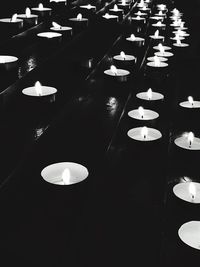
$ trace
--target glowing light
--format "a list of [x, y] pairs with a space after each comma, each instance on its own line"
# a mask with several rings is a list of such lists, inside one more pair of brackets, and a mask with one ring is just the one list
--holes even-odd
[[194, 140], [194, 134], [191, 132], [189, 132], [187, 136], [187, 138], [189, 145], [189, 147], [190, 149]]
[[158, 56], [154, 56], [154, 60], [155, 66], [158, 66], [156, 67], [160, 66], [160, 60]]
[[52, 26], [57, 29], [61, 29], [62, 27], [62, 26], [55, 22], [52, 22]]
[[82, 20], [82, 14], [80, 12], [77, 16], [77, 20], [80, 20], [78, 21]]
[[161, 54], [162, 52], [162, 55], [165, 51], [163, 46], [160, 42], [160, 44], [158, 44], [158, 47]]
[[113, 65], [111, 65], [110, 69], [113, 74], [116, 75], [117, 75], [117, 68]]
[[162, 22], [160, 21], [159, 20], [156, 24], [156, 26], [162, 26]]
[[161, 9], [158, 14], [158, 15], [163, 16], [163, 13]]
[[144, 128], [143, 126], [141, 130], [141, 134], [144, 140], [145, 138], [146, 140], [148, 133], [148, 129], [145, 125]]
[[194, 105], [194, 101], [192, 96], [188, 96], [188, 102], [193, 106]]
[[130, 37], [133, 42], [136, 38], [134, 34], [130, 34], [132, 35]]
[[17, 18], [17, 13], [15, 14], [11, 17], [11, 22], [16, 22]]
[[122, 5], [126, 5], [126, 0], [122, 0]]
[[38, 80], [35, 84], [35, 88], [37, 96], [42, 96], [43, 92], [42, 91], [42, 87], [39, 81]]
[[139, 114], [141, 118], [144, 118], [144, 111], [143, 107], [140, 106], [138, 109]]
[[140, 20], [142, 18], [138, 15], [136, 18], [136, 20]]
[[147, 92], [147, 96], [150, 101], [152, 98], [152, 89], [150, 87]]
[[193, 182], [190, 182], [189, 185], [189, 192], [191, 196], [191, 197], [192, 202], [195, 198], [196, 194], [196, 188]]
[[25, 13], [27, 18], [29, 18], [31, 16], [31, 12], [30, 8], [26, 8], [26, 9]]
[[179, 37], [176, 41], [177, 45], [181, 46], [180, 45], [182, 44], [180, 39]]
[[125, 61], [126, 57], [126, 56], [124, 52], [122, 51], [121, 50], [120, 55]]
[[156, 30], [154, 34], [154, 37], [157, 38], [159, 37], [159, 30]]
[[38, 8], [39, 10], [43, 10], [43, 8], [44, 8], [42, 3], [39, 3]]
[[118, 11], [118, 7], [115, 3], [114, 7], [114, 11]]
[[4, 57], [2, 55], [0, 58], [0, 63], [3, 64], [6, 62]]
[[62, 180], [64, 184], [65, 185], [69, 185], [70, 184], [70, 180], [71, 176], [70, 171], [67, 167], [63, 172], [62, 175]]

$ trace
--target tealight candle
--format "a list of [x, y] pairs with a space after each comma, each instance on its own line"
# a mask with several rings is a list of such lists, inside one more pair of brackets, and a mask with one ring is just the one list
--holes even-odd
[[115, 65], [121, 66], [119, 67], [126, 66], [127, 68], [131, 67], [131, 69], [136, 62], [136, 57], [132, 56], [134, 55], [129, 55], [125, 54], [122, 50], [120, 53], [120, 54], [113, 57], [114, 61], [117, 64]]
[[140, 17], [145, 17], [145, 18], [149, 15], [146, 13], [144, 13], [140, 11], [137, 12], [133, 14], [137, 17], [136, 18], [139, 16]]
[[6, 32], [11, 31], [11, 33], [15, 33], [14, 34], [19, 32], [19, 30], [23, 28], [23, 20], [16, 17], [19, 15], [15, 14], [10, 18], [4, 18], [0, 19], [0, 26], [3, 27], [3, 31], [5, 27]]
[[164, 36], [159, 35], [159, 30], [156, 30], [154, 34], [155, 35], [150, 35], [151, 40], [153, 40], [154, 42], [161, 43], [159, 42], [164, 41]]
[[[157, 55], [156, 55], [152, 57], [148, 57], [147, 60], [152, 61], [154, 61], [154, 63], [157, 59]], [[164, 57], [159, 56], [159, 57], [160, 62], [164, 62], [169, 60], [168, 59]]]
[[116, 15], [121, 19], [123, 19], [124, 10], [123, 9], [119, 9], [117, 5], [115, 3], [114, 8], [110, 9], [109, 8], [109, 13], [112, 15]]
[[111, 65], [110, 69], [104, 71], [104, 75], [105, 74], [111, 77], [112, 77], [118, 81], [123, 82], [127, 81], [128, 77], [130, 73], [128, 70], [121, 69], [117, 69], [114, 65]]
[[185, 37], [178, 35], [180, 34], [175, 34], [175, 36], [174, 37], [170, 37], [171, 41], [172, 40], [178, 41], [177, 40], [179, 41], [180, 39], [180, 41], [185, 39]]
[[151, 13], [151, 8], [149, 8], [145, 6], [141, 7], [139, 7], [140, 12], [141, 11], [144, 11], [150, 13]]
[[181, 40], [182, 39], [177, 39], [175, 44], [174, 42], [173, 45], [173, 46], [178, 47], [183, 47], [181, 48], [187, 47], [190, 45], [186, 43], [182, 43]]
[[128, 116], [134, 119], [139, 120], [146, 121], [153, 120], [159, 117], [159, 114], [157, 112], [147, 109], [142, 108], [144, 107], [140, 107], [137, 109], [135, 109], [128, 112]]
[[113, 22], [118, 22], [119, 18], [117, 15], [112, 15], [107, 13], [101, 17], [105, 18], [106, 20], [115, 21]]
[[193, 133], [191, 132], [188, 133], [183, 135], [179, 137], [174, 140], [175, 145], [181, 148], [189, 150], [200, 150], [200, 138], [195, 137]]
[[182, 241], [182, 242], [191, 247], [195, 249], [200, 250], [200, 221], [190, 221], [185, 223], [179, 228], [178, 233], [179, 237]]
[[[155, 22], [161, 21], [161, 22], [165, 19], [162, 17], [156, 16], [152, 16], [151, 15], [150, 20], [157, 21]], [[153, 23], [154, 23], [154, 22], [153, 21]]]
[[96, 6], [89, 4], [85, 5], [81, 5], [80, 8], [86, 9], [89, 10], [96, 11]]
[[72, 18], [70, 18], [69, 21], [72, 22], [72, 23], [75, 27], [81, 29], [79, 28], [83, 29], [88, 26], [88, 20], [87, 18], [83, 18], [82, 14], [80, 13], [76, 16], [78, 17]]
[[53, 87], [47, 86], [42, 86], [38, 80], [35, 84], [35, 86], [24, 88], [22, 91], [23, 95], [32, 97], [36, 98], [40, 98], [44, 100], [44, 101], [51, 102], [55, 102], [55, 98], [57, 91], [57, 89]]
[[194, 101], [192, 96], [189, 96], [188, 99], [188, 101], [186, 101], [179, 103], [180, 106], [186, 108], [192, 109], [196, 109], [200, 108], [200, 101]]
[[65, 34], [71, 36], [72, 34], [72, 27], [62, 26], [55, 22], [52, 22], [52, 27], [49, 29], [54, 31], [61, 32], [63, 34]]
[[155, 27], [161, 29], [159, 30], [164, 30], [166, 26], [166, 24], [164, 24], [160, 21], [156, 22], [158, 23], [152, 24], [152, 27]]
[[171, 50], [172, 48], [168, 46], [165, 46], [160, 43], [158, 45], [153, 47], [153, 49], [161, 51], [165, 50], [163, 51], [167, 50]]
[[165, 52], [163, 47], [162, 47], [159, 52], [155, 52], [154, 54], [160, 58], [161, 57], [166, 57], [169, 58], [167, 57], [172, 57], [174, 54], [170, 52], [166, 51]]
[[25, 13], [26, 14], [18, 14], [17, 17], [21, 19], [23, 19], [24, 25], [24, 26], [28, 25], [26, 26], [32, 26], [37, 25], [38, 21], [38, 15], [32, 14], [31, 15], [31, 11], [30, 8], [26, 8]]
[[131, 36], [127, 38], [126, 39], [126, 40], [135, 44], [140, 47], [140, 46], [144, 45], [145, 39], [141, 37], [137, 37], [133, 34], [131, 34]]
[[160, 57], [156, 56], [154, 56], [153, 61], [149, 62], [147, 62], [147, 66], [155, 68], [164, 68], [168, 66], [168, 64], [164, 62], [163, 63], [160, 59]]
[[116, 4], [122, 9], [123, 9], [126, 14], [129, 10], [130, 8], [130, 3], [126, 2], [126, 0], [121, 1], [123, 2]]
[[139, 16], [139, 15], [135, 17], [131, 17], [131, 20], [136, 21], [142, 21], [144, 24], [146, 20], [145, 17]]
[[148, 92], [141, 92], [136, 94], [136, 97], [142, 100], [149, 101], [156, 101], [163, 100], [164, 98], [164, 97], [161, 93], [155, 92], [154, 93], [150, 87], [147, 91]]
[[41, 3], [37, 6], [39, 7], [35, 7], [31, 8], [32, 11], [40, 17], [38, 18], [46, 18], [51, 16], [52, 10], [51, 8], [44, 7], [42, 3]]
[[180, 29], [177, 30], [172, 32], [176, 35], [176, 34], [183, 37], [185, 37], [191, 35], [189, 34], [184, 31]]
[[84, 166], [80, 164], [72, 162], [58, 162], [60, 163], [55, 163], [48, 166], [43, 169], [41, 173], [42, 178], [47, 182], [56, 185], [71, 185], [76, 184], [82, 182], [87, 178], [89, 174], [88, 169]]
[[197, 203], [199, 203], [200, 205], [200, 183], [194, 182], [183, 182], [176, 184], [173, 188], [173, 193], [179, 198], [185, 201], [196, 204]]
[[162, 136], [161, 132], [159, 130], [152, 128], [144, 126], [145, 127], [137, 127], [129, 130], [127, 134], [130, 138], [135, 140], [138, 141], [145, 142], [154, 141], [160, 139]]
[[56, 41], [60, 42], [62, 38], [62, 34], [61, 33], [53, 32], [40, 32], [42, 33], [38, 33], [37, 36], [43, 40], [48, 41], [54, 42], [54, 41], [58, 42]]
[[0, 69], [8, 71], [11, 70], [17, 66], [18, 58], [14, 56], [6, 55], [0, 55]]

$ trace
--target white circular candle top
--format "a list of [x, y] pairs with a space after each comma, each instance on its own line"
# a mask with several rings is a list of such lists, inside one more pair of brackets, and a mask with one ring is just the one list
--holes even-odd
[[[180, 34], [180, 36], [185, 37], [183, 36], [188, 36], [191, 35], [185, 32], [185, 31], [181, 31]], [[172, 32], [175, 34], [178, 34], [180, 32], [177, 30]]]
[[[162, 62], [168, 61], [168, 59], [164, 57], [159, 56], [159, 60]], [[147, 60], [152, 61], [154, 61], [154, 57], [148, 57]]]
[[134, 15], [139, 16], [147, 16], [147, 13], [139, 12], [139, 11], [135, 13], [134, 14]]
[[23, 20], [22, 19], [18, 19], [18, 18], [13, 21], [11, 21], [11, 18], [2, 18], [1, 20], [0, 18], [0, 22], [11, 23], [16, 23], [23, 22]]
[[135, 36], [133, 40], [131, 37], [127, 37], [126, 40], [134, 42], [142, 41], [146, 40], [144, 38]]
[[51, 27], [50, 30], [57, 31], [69, 31], [73, 29], [70, 27], [64, 26], [60, 26], [62, 27]]
[[33, 18], [37, 18], [38, 16], [39, 15], [31, 14], [28, 16], [25, 14], [18, 14], [17, 17], [20, 18], [24, 19], [28, 19], [31, 18], [29, 19]]
[[88, 19], [87, 18], [83, 18], [83, 17], [80, 19], [79, 20], [76, 16], [75, 18], [69, 18], [70, 21], [78, 21], [79, 22], [84, 21], [88, 21]]
[[179, 29], [184, 31], [185, 30], [189, 29], [187, 27], [175, 26], [174, 28], [175, 30], [179, 30]]
[[117, 69], [117, 73], [115, 73], [110, 69], [106, 70], [103, 72], [107, 75], [114, 76], [115, 77], [122, 76], [126, 76], [130, 74], [131, 73], [127, 70], [121, 69]]
[[175, 139], [174, 142], [177, 146], [183, 148], [183, 149], [192, 150], [200, 150], [200, 138], [194, 137], [193, 141], [191, 146], [189, 146], [188, 138], [187, 135], [182, 135], [182, 136]]
[[138, 16], [134, 17], [131, 17], [132, 20], [145, 20], [145, 18], [143, 17]]
[[160, 24], [158, 24], [156, 23], [151, 25], [154, 27], [165, 27], [167, 25], [162, 23]]
[[178, 232], [179, 238], [187, 245], [195, 249], [196, 249], [200, 250], [200, 221], [190, 221], [185, 223], [179, 228]]
[[153, 39], [157, 39], [156, 40], [160, 39], [164, 39], [164, 36], [158, 35], [159, 36], [152, 35], [148, 36]]
[[155, 62], [156, 61], [150, 61], [152, 62], [147, 62], [147, 65], [151, 67], [159, 68], [163, 68], [168, 66], [168, 63], [162, 62], [160, 61], [158, 66]]
[[[46, 167], [42, 170], [41, 175], [45, 181], [53, 184], [60, 185], [68, 185], [75, 184], [81, 182], [87, 178], [89, 174], [87, 168], [80, 164], [72, 162], [61, 162], [59, 163], [55, 163], [50, 165]], [[64, 182], [62, 178], [63, 172], [67, 169], [68, 169], [70, 173], [70, 177], [68, 180], [67, 184], [65, 183]]]
[[4, 55], [0, 55], [0, 64], [3, 64], [15, 62], [19, 59], [18, 58], [14, 56]]
[[200, 101], [193, 101], [192, 103], [188, 101], [182, 101], [184, 102], [180, 102], [179, 104], [181, 107], [188, 108], [192, 108], [190, 109], [196, 108], [200, 108]]
[[140, 109], [134, 109], [136, 110], [132, 110], [128, 112], [128, 116], [135, 119], [140, 120], [144, 120], [144, 121], [148, 120], [152, 120], [158, 118], [159, 116], [160, 115], [156, 112], [151, 110], [145, 109], [143, 109], [143, 113], [142, 116], [139, 110]]
[[116, 19], [117, 18], [118, 20], [118, 16], [116, 15], [112, 15], [107, 13], [107, 16], [106, 14], [102, 16], [107, 19], [114, 19], [112, 18]]
[[160, 58], [161, 57], [172, 57], [174, 54], [170, 52], [165, 51], [163, 52], [159, 52], [161, 51], [153, 53]]
[[137, 94], [136, 93], [136, 97], [143, 100], [151, 101], [155, 101], [164, 99], [164, 96], [161, 94], [157, 92], [152, 92], [152, 96], [150, 100], [147, 93], [148, 92], [141, 92]]
[[41, 32], [43, 33], [38, 33], [37, 35], [38, 37], [47, 38], [52, 38], [61, 37], [62, 35], [62, 34], [54, 32]]
[[184, 40], [186, 38], [182, 36], [176, 37], [177, 36], [173, 37], [170, 37], [171, 40], [179, 40], [177, 39], [181, 40]]
[[118, 12], [123, 12], [123, 9], [118, 9], [120, 8], [117, 9], [113, 8], [108, 10]]
[[173, 46], [180, 47], [188, 47], [190, 45], [186, 43], [182, 43], [182, 41], [179, 45], [179, 43], [173, 43]]
[[96, 9], [96, 6], [94, 6], [89, 4], [87, 5], [83, 5], [79, 6], [82, 8], [89, 9]]
[[53, 87], [47, 86], [45, 86], [41, 85], [42, 94], [43, 95], [39, 96], [37, 93], [35, 86], [29, 87], [26, 88], [22, 90], [22, 92], [24, 95], [36, 97], [40, 97], [47, 96], [55, 94], [57, 91], [57, 89]]
[[130, 129], [127, 134], [129, 137], [135, 140], [144, 142], [153, 141], [160, 139], [162, 136], [161, 132], [158, 130], [153, 128], [149, 128], [148, 126], [147, 130], [148, 128], [148, 135], [147, 133], [146, 138], [143, 137], [142, 132], [143, 127], [135, 127], [137, 128]]
[[159, 21], [163, 21], [163, 17], [159, 16], [161, 17], [155, 16], [151, 16], [150, 19]]
[[48, 11], [53, 10], [51, 8], [43, 7], [44, 8], [35, 7], [33, 8], [31, 8], [31, 10], [38, 11]]
[[[164, 50], [171, 50], [172, 48], [168, 46], [165, 46], [163, 45]], [[154, 46], [153, 49], [160, 50], [159, 46]]]
[[[177, 184], [173, 187], [173, 191], [176, 196], [181, 199], [185, 201], [190, 202], [196, 204], [196, 203], [200, 203], [200, 183], [194, 182], [182, 182], [182, 183]], [[191, 184], [192, 183], [195, 189], [195, 194], [193, 198], [190, 192], [190, 188]]]
[[126, 61], [133, 61], [134, 60], [135, 62], [136, 58], [134, 56], [125, 54], [123, 57], [120, 55], [116, 55], [113, 57], [115, 60]]

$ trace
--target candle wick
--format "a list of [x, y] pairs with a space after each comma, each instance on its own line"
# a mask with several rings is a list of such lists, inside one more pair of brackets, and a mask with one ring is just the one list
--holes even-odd
[[192, 141], [190, 139], [189, 143], [189, 147], [190, 149], [192, 145]]
[[146, 139], [146, 135], [142, 136], [145, 138], [143, 139]]
[[141, 116], [142, 120], [144, 117], [142, 114]]
[[191, 194], [191, 199], [193, 202], [195, 198], [194, 194]]

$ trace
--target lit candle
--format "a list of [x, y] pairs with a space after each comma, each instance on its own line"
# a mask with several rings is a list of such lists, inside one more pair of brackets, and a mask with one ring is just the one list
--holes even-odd
[[153, 47], [153, 49], [158, 50], [161, 52], [164, 52], [166, 50], [171, 50], [172, 48], [168, 46], [165, 46], [161, 43], [157, 44], [159, 45]]
[[0, 26], [3, 27], [4, 30], [4, 27], [6, 32], [10, 31], [12, 33], [13, 31], [14, 35], [16, 32], [17, 34], [19, 30], [23, 28], [23, 20], [16, 17], [19, 15], [15, 14], [10, 18], [4, 18], [0, 19]]
[[50, 102], [54, 102], [55, 100], [55, 96], [57, 92], [57, 89], [53, 87], [47, 86], [42, 86], [38, 80], [35, 84], [35, 86], [29, 87], [26, 88], [22, 90], [22, 93], [26, 96], [34, 97], [38, 98], [42, 98], [46, 101]]
[[17, 16], [18, 18], [23, 19], [24, 23], [24, 27], [25, 25], [29, 26], [33, 26], [37, 24], [38, 22], [38, 15], [31, 14], [31, 12], [30, 8], [26, 8], [25, 13], [26, 14], [18, 14]]
[[174, 55], [174, 54], [170, 52], [166, 51], [165, 50], [164, 46], [163, 46], [159, 44], [159, 52], [155, 52], [155, 55], [161, 57], [168, 57], [166, 58], [171, 57]]
[[142, 100], [153, 101], [163, 100], [164, 98], [165, 97], [161, 94], [157, 92], [153, 92], [151, 88], [150, 88], [146, 91], [148, 92], [141, 92], [136, 94], [136, 97]]
[[164, 17], [167, 15], [164, 13], [163, 12], [161, 9], [156, 15], [155, 13], [155, 16], [159, 16]]
[[59, 185], [69, 185], [76, 184], [82, 182], [88, 177], [89, 173], [87, 168], [80, 164], [72, 162], [61, 162], [59, 163], [55, 163], [48, 166], [43, 169], [41, 173], [42, 178], [47, 182], [52, 184]]
[[155, 68], [164, 68], [168, 66], [168, 64], [164, 62], [161, 62], [160, 57], [156, 56], [154, 56], [153, 61], [147, 62], [147, 66]]
[[[161, 17], [157, 16], [152, 16], [151, 15], [150, 20], [157, 21], [155, 22], [161, 21], [162, 22], [164, 18], [160, 16]], [[153, 23], [154, 23], [154, 22], [153, 21]]]
[[159, 130], [152, 128], [144, 126], [145, 127], [137, 127], [129, 130], [127, 134], [131, 139], [138, 141], [147, 142], [151, 141], [155, 141], [161, 138], [162, 136], [161, 132]]
[[115, 63], [120, 66], [132, 67], [134, 63], [135, 64], [136, 62], [136, 58], [134, 56], [125, 54], [122, 50], [119, 55], [115, 55], [113, 58]]
[[153, 40], [160, 41], [158, 42], [163, 41], [164, 41], [164, 36], [159, 35], [159, 30], [156, 30], [154, 34], [155, 35], [150, 35], [150, 38]]
[[88, 4], [86, 5], [81, 5], [80, 8], [86, 9], [94, 11], [96, 11], [96, 6], [90, 5], [92, 4]]
[[42, 39], [45, 40], [53, 40], [60, 41], [62, 37], [62, 34], [61, 33], [53, 32], [40, 32], [42, 33], [38, 33], [37, 36]]
[[103, 18], [108, 19], [106, 20], [111, 20], [117, 22], [118, 22], [119, 18], [117, 15], [113, 15], [106, 13], [104, 16], [103, 14]]
[[139, 15], [135, 17], [131, 17], [131, 20], [140, 21], [142, 21], [144, 23], [146, 21], [145, 17], [139, 16]]
[[154, 27], [164, 30], [166, 26], [166, 24], [164, 24], [160, 21], [159, 21], [156, 23], [151, 25]]
[[200, 101], [194, 101], [194, 100], [192, 96], [188, 96], [188, 101], [186, 101], [179, 103], [180, 106], [186, 108], [193, 109], [200, 108]]
[[174, 142], [178, 147], [189, 150], [200, 150], [200, 138], [195, 137], [193, 133], [194, 132], [190, 132], [186, 134], [184, 134], [181, 136], [175, 139]]
[[125, 14], [126, 13], [129, 11], [130, 7], [130, 3], [126, 2], [126, 0], [122, 0], [122, 2], [118, 4], [119, 7], [124, 10]]
[[147, 109], [142, 108], [144, 107], [139, 107], [138, 109], [132, 110], [128, 112], [128, 116], [132, 118], [138, 120], [142, 120], [143, 122], [143, 120], [147, 121], [156, 119], [160, 116], [159, 115], [157, 112]]
[[144, 13], [140, 11], [137, 12], [133, 14], [136, 16], [143, 17], [147, 17], [149, 15], [146, 13]]
[[44, 7], [42, 3], [39, 3], [38, 7], [34, 7], [30, 9], [40, 17], [38, 18], [46, 18], [51, 16], [52, 10], [51, 8]]
[[172, 40], [178, 41], [176, 40], [180, 41], [178, 40], [183, 40], [186, 38], [182, 36], [180, 36], [177, 32], [174, 37], [170, 37], [171, 41]]
[[62, 26], [55, 22], [52, 22], [52, 27], [50, 28], [51, 30], [60, 32], [65, 33], [71, 36], [72, 34], [72, 27]]
[[80, 13], [76, 16], [78, 17], [72, 18], [70, 18], [69, 21], [73, 24], [76, 31], [80, 31], [84, 29], [88, 26], [88, 20], [87, 18], [83, 18], [82, 14]]
[[14, 56], [6, 55], [0, 55], [0, 68], [1, 70], [5, 70], [7, 71], [11, 70], [17, 66], [18, 58]]
[[184, 31], [180, 29], [177, 30], [172, 32], [175, 33], [173, 34], [180, 36], [185, 37], [190, 35]]
[[185, 223], [179, 228], [178, 233], [179, 237], [182, 241], [184, 243], [190, 247], [194, 248], [195, 249], [200, 250], [200, 221], [190, 221]]
[[182, 39], [177, 39], [175, 44], [174, 42], [173, 45], [173, 46], [178, 47], [183, 47], [181, 48], [187, 47], [190, 45], [186, 43], [182, 43], [181, 40]]
[[177, 184], [173, 187], [173, 191], [176, 196], [181, 199], [188, 202], [196, 204], [196, 203], [200, 203], [200, 183], [189, 181], [185, 182], [182, 182]]
[[121, 19], [123, 19], [124, 10], [123, 9], [119, 9], [117, 5], [115, 3], [114, 8], [110, 9], [109, 10], [110, 14], [112, 15], [116, 15]]
[[139, 46], [140, 46], [144, 45], [145, 39], [141, 37], [137, 37], [133, 34], [131, 34], [131, 36], [125, 39], [128, 41], [136, 44]]
[[157, 57], [159, 56], [159, 61], [162, 62], [168, 61], [168, 59], [164, 57], [157, 55], [156, 55], [152, 57], [148, 57], [147, 60], [151, 61], [155, 61], [153, 62], [157, 61]]
[[130, 73], [128, 70], [121, 69], [117, 69], [114, 65], [111, 65], [110, 69], [104, 71], [104, 75], [105, 74], [111, 77], [115, 77], [116, 80], [122, 82], [127, 81], [127, 79]]

